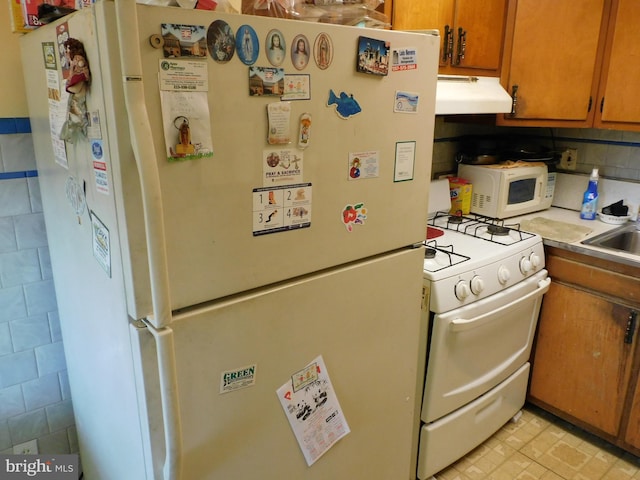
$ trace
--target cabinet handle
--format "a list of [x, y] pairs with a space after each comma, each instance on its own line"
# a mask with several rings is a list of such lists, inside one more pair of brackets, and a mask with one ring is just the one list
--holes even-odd
[[512, 101], [512, 106], [510, 114], [511, 117], [515, 117], [517, 114], [517, 94], [519, 86], [517, 85], [513, 85], [512, 88], [512, 95], [511, 93]]
[[442, 62], [445, 63], [452, 57], [453, 49], [453, 29], [449, 25], [445, 25], [445, 32], [443, 46], [443, 51]]
[[628, 318], [626, 328], [624, 340], [624, 344], [630, 344], [632, 343], [637, 321], [637, 311], [631, 311]]
[[457, 53], [455, 61], [455, 65], [460, 65], [462, 59], [464, 59], [466, 50], [466, 36], [467, 32], [460, 26], [458, 29], [458, 36]]

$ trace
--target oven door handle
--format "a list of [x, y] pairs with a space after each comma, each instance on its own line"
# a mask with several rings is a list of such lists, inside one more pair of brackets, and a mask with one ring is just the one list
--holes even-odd
[[497, 309], [491, 311], [487, 313], [471, 319], [454, 319], [449, 325], [449, 330], [453, 332], [458, 332], [465, 331], [482, 326], [491, 321], [498, 314], [510, 308], [516, 304], [527, 300], [533, 297], [544, 294], [548, 291], [552, 278], [548, 277], [538, 282], [538, 288], [532, 292], [516, 300]]

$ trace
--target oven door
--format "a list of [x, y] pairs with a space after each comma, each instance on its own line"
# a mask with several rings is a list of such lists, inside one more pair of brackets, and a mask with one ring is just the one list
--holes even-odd
[[421, 415], [422, 420], [428, 424], [470, 402], [502, 382], [528, 361], [543, 295], [548, 290], [550, 282], [545, 269], [501, 292], [458, 309], [434, 315]]

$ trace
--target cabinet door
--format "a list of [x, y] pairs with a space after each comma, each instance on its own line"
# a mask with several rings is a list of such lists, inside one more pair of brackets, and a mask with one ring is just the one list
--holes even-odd
[[505, 125], [515, 125], [524, 120], [545, 120], [541, 124], [563, 126], [562, 121], [566, 122], [566, 126], [588, 126], [593, 120], [593, 109], [590, 104], [595, 92], [594, 76], [601, 55], [600, 34], [608, 0], [584, 0], [577, 2], [570, 0], [514, 0], [509, 11], [502, 75], [502, 82], [510, 93], [517, 87], [516, 112], [514, 116], [499, 116], [499, 123]]
[[[493, 70], [498, 71], [501, 57], [505, 22], [506, 0], [495, 0], [478, 2], [477, 0], [458, 0], [456, 4], [454, 36], [453, 64], [460, 67], [478, 69]], [[459, 64], [456, 59], [460, 47], [459, 29], [464, 29], [466, 44], [464, 58], [459, 59]]]
[[609, 29], [600, 89], [598, 97], [598, 109], [595, 126], [602, 128], [617, 128], [625, 130], [640, 130], [640, 112], [637, 107], [640, 103], [640, 91], [637, 87], [640, 80], [640, 42], [638, 42], [638, 27], [640, 23], [640, 9], [636, 0], [616, 0], [613, 5], [613, 12]]
[[404, 0], [393, 0], [392, 28], [396, 30], [409, 30], [438, 29], [441, 37], [440, 42], [440, 65], [443, 66], [449, 62], [443, 57], [445, 36], [445, 25], [453, 29], [455, 0], [426, 1]]
[[544, 299], [540, 317], [529, 393], [532, 398], [612, 436], [617, 436], [619, 429], [630, 372], [631, 346], [624, 341], [629, 309], [616, 304], [602, 297], [558, 283], [554, 281]]
[[640, 450], [640, 381], [635, 381], [635, 392], [632, 403], [626, 429], [625, 442], [637, 449]]
[[[449, 74], [497, 75], [500, 65], [505, 24], [506, 0], [487, 0], [480, 2], [473, 0], [445, 0], [433, 1], [393, 0], [392, 28], [398, 30], [439, 29], [441, 37], [440, 60], [440, 73]], [[447, 49], [451, 55], [445, 55], [446, 30], [451, 29], [451, 39]], [[465, 34], [461, 39], [461, 32]]]

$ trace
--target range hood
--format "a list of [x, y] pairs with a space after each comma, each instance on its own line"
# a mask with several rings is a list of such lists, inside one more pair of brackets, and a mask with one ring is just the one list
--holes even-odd
[[477, 77], [446, 75], [438, 75], [435, 111], [436, 115], [461, 114], [482, 114], [505, 113], [511, 112], [512, 104], [512, 98], [501, 85], [497, 77]]

